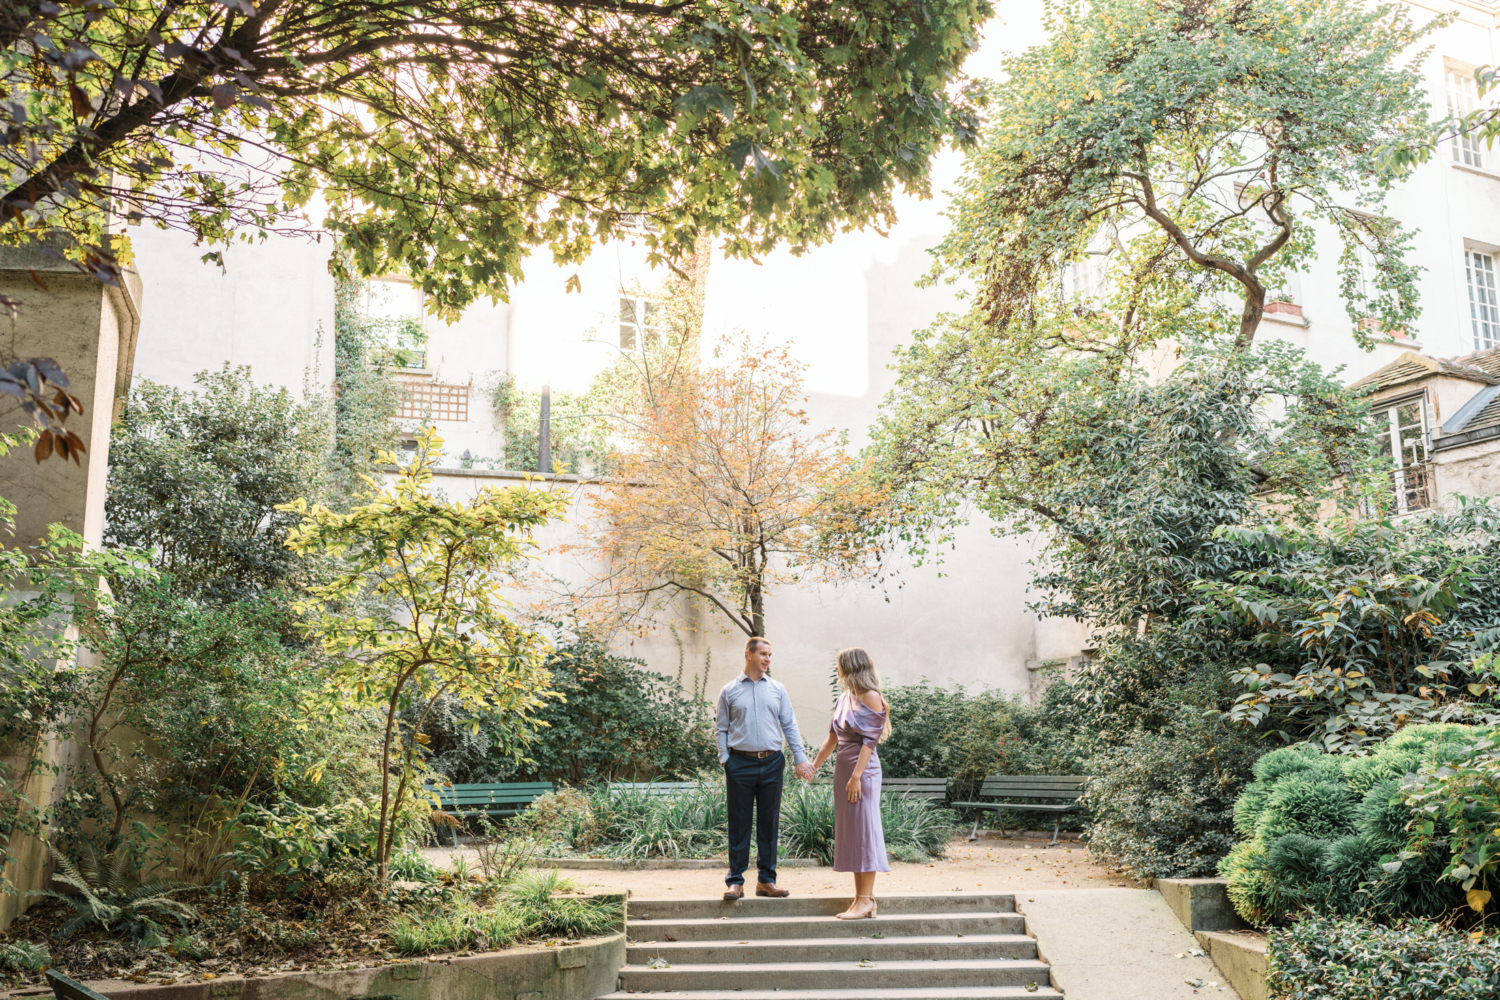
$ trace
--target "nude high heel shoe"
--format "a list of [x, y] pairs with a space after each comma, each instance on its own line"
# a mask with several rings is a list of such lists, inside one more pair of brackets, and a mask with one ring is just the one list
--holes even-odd
[[[847, 920], [875, 918], [877, 910], [877, 905], [874, 896], [857, 896], [849, 909], [836, 915], [836, 919]], [[861, 910], [860, 905], [862, 900], [869, 900], [868, 910]]]

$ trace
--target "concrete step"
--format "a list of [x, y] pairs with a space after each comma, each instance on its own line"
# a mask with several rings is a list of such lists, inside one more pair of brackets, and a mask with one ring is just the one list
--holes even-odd
[[[716, 900], [630, 899], [628, 906], [629, 919], [633, 921], [664, 919], [674, 920], [761, 917], [831, 916], [848, 908], [852, 901], [852, 897], [792, 897], [776, 899], [748, 895], [735, 903]], [[1015, 897], [1011, 894], [954, 893], [947, 895], [877, 895], [880, 915], [930, 914], [937, 913], [1015, 912]]]
[[[631, 941], [698, 941], [734, 939], [753, 940], [846, 937], [868, 937], [877, 932], [892, 936], [979, 934], [1019, 934], [1025, 932], [1025, 919], [1020, 914], [997, 912], [888, 914], [883, 908], [878, 918], [870, 921], [842, 921], [830, 916], [785, 916], [739, 917], [731, 921], [714, 918], [684, 919], [655, 919], [638, 922], [633, 911], [626, 931]], [[632, 912], [637, 904], [631, 901]]]
[[[1016, 986], [936, 987], [897, 989], [830, 989], [826, 990], [800, 989], [765, 990], [761, 989], [725, 990], [698, 990], [672, 993], [669, 1000], [1064, 1000], [1062, 993], [1047, 985], [1042, 985], [1035, 991]], [[598, 1000], [637, 1000], [643, 993], [619, 991], [605, 995]]]
[[865, 966], [853, 961], [797, 963], [793, 962], [686, 964], [656, 969], [629, 964], [620, 971], [619, 985], [623, 991], [720, 991], [857, 990], [867, 997], [870, 990], [919, 988], [939, 982], [946, 987], [1049, 985], [1051, 981], [1048, 964], [1036, 959], [964, 959], [949, 961], [875, 961]]
[[876, 961], [918, 961], [976, 959], [1035, 959], [1038, 953], [1035, 940], [1023, 934], [1000, 935], [932, 936], [901, 936], [880, 938], [814, 938], [801, 940], [668, 942], [632, 944], [627, 949], [626, 962], [630, 965], [643, 965], [658, 956], [672, 964], [800, 963], [855, 962], [865, 959]]

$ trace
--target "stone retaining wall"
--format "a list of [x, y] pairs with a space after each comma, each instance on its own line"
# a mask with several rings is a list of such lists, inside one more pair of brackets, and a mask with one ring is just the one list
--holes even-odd
[[521, 946], [467, 957], [435, 957], [342, 971], [288, 973], [256, 978], [234, 977], [163, 986], [109, 981], [86, 984], [112, 1000], [590, 1000], [615, 991], [619, 969], [625, 964], [625, 934], [621, 931], [606, 937], [548, 945]]

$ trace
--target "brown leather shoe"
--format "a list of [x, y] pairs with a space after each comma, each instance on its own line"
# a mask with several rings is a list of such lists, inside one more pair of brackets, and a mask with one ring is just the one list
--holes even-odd
[[736, 901], [743, 898], [744, 890], [742, 885], [730, 885], [723, 894], [723, 901]]
[[756, 888], [756, 895], [764, 897], [784, 898], [790, 896], [790, 890], [779, 889], [774, 883], [770, 884], [758, 882]]

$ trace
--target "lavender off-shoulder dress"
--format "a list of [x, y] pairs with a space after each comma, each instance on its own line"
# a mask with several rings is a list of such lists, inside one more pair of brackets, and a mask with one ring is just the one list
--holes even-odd
[[[882, 775], [877, 746], [885, 721], [886, 713], [874, 711], [845, 691], [836, 704], [829, 730], [838, 738], [834, 774], [835, 834], [833, 870], [840, 872], [886, 872], [890, 870], [885, 847], [880, 809], [880, 796]], [[872, 753], [860, 780], [860, 800], [854, 803], [849, 802], [845, 787], [853, 773], [862, 746], [871, 746]]]

